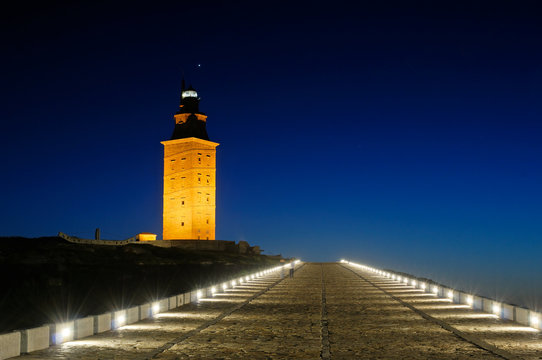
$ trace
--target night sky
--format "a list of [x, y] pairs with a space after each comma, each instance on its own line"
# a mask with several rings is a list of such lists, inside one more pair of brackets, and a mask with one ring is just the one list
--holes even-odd
[[378, 267], [408, 272], [497, 298], [542, 308], [542, 45], [542, 12], [535, 1], [439, 1], [303, 2], [278, 1], [77, 2], [50, 1], [4, 9], [2, 16], [2, 154], [0, 235], [43, 236], [62, 232], [90, 239], [99, 226], [105, 239], [124, 239], [144, 231], [161, 234], [163, 142], [172, 135], [182, 76], [198, 90], [201, 110], [209, 116], [207, 128], [211, 140], [219, 143], [217, 173], [217, 239], [244, 241], [261, 246], [269, 254], [281, 253], [311, 261], [335, 261], [343, 257]]

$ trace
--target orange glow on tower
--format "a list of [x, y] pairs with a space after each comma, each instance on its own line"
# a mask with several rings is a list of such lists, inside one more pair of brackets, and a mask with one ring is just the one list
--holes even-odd
[[171, 140], [161, 142], [164, 146], [163, 219], [163, 240], [215, 240], [216, 178], [216, 148], [219, 144], [209, 140], [206, 130], [206, 124], [207, 116], [199, 111], [199, 99], [196, 91], [191, 87], [185, 89], [183, 81], [179, 111], [174, 115], [175, 121], [175, 127]]

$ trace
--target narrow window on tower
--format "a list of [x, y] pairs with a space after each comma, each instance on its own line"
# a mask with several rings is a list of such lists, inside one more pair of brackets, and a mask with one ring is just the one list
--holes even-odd
[[206, 219], [206, 224], [209, 224], [209, 219]]
[[197, 154], [198, 156], [198, 162], [201, 163], [201, 155], [203, 154], [199, 153]]
[[181, 222], [181, 226], [184, 226], [184, 222]]
[[200, 185], [201, 181], [201, 173], [198, 173], [198, 182]]
[[208, 175], [207, 174], [206, 179], [207, 184], [210, 184], [210, 175]]
[[175, 178], [170, 178], [170, 180], [175, 180]]

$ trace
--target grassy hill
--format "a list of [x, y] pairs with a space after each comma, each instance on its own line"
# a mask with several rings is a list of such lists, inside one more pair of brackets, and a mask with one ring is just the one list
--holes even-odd
[[26, 238], [18, 237], [0, 237], [0, 285], [2, 290], [0, 294], [0, 332], [16, 329], [20, 329], [101, 313], [144, 303], [167, 296], [176, 294], [215, 283], [277, 264], [279, 259], [262, 255], [244, 255], [206, 251], [193, 251], [174, 248], [161, 248], [146, 244], [133, 244], [122, 246], [107, 246], [74, 244], [57, 237]]

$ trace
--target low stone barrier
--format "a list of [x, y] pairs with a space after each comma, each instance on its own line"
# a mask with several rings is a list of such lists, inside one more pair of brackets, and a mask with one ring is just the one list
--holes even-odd
[[0, 335], [0, 360], [18, 356], [22, 353], [27, 353], [48, 348], [50, 346], [59, 344], [69, 341], [76, 340], [131, 324], [159, 313], [167, 311], [192, 302], [196, 302], [202, 298], [213, 296], [217, 289], [225, 290], [250, 279], [254, 279], [290, 266], [290, 264], [286, 264], [271, 269], [265, 270], [237, 279], [233, 279], [226, 282], [209, 287], [195, 290], [158, 300], [142, 305], [98, 315], [91, 316], [61, 323], [50, 324], [39, 327], [12, 332]]
[[144, 304], [139, 306], [139, 316], [140, 320], [143, 320], [152, 316], [151, 304], [149, 302], [148, 304]]
[[418, 278], [408, 274], [401, 273], [390, 271], [386, 271], [347, 261], [342, 259], [340, 262], [355, 266], [363, 269], [394, 280], [411, 285], [424, 290], [427, 292], [431, 292], [440, 297], [449, 299], [455, 303], [465, 304], [474, 309], [493, 314], [503, 319], [514, 321], [522, 325], [528, 326], [542, 331], [542, 313], [519, 306], [500, 302], [496, 300], [468, 293], [448, 287], [431, 280], [422, 278]]
[[107, 313], [103, 314], [94, 316], [94, 334], [99, 333], [111, 330], [112, 321], [112, 317], [111, 313]]
[[177, 304], [177, 297], [176, 295], [168, 298], [168, 310], [174, 309], [178, 307]]
[[17, 331], [9, 333], [0, 335], [0, 360], [20, 355], [21, 347], [21, 333]]
[[50, 344], [50, 329], [48, 325], [38, 327], [21, 331], [21, 353], [28, 353], [34, 351], [48, 348]]
[[126, 309], [126, 319], [125, 324], [132, 324], [139, 321], [140, 320], [139, 315], [139, 306], [135, 306], [128, 309]]
[[75, 320], [74, 323], [74, 339], [79, 339], [90, 336], [94, 334], [94, 318], [93, 316], [89, 316], [84, 318]]

